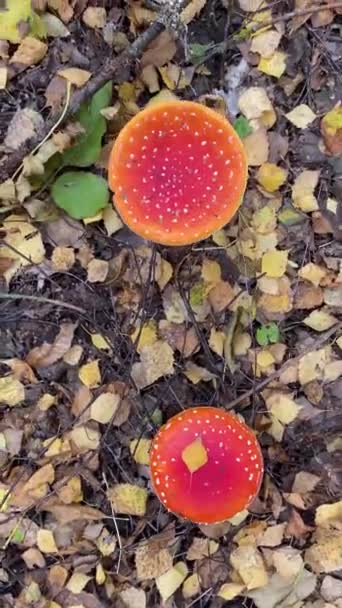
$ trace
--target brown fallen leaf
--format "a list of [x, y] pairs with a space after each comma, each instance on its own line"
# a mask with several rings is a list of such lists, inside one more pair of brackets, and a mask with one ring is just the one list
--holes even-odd
[[40, 62], [44, 57], [47, 52], [48, 48], [47, 44], [37, 39], [30, 36], [26, 36], [21, 43], [11, 58], [9, 63], [19, 63], [27, 66], [31, 66], [36, 64]]
[[57, 72], [57, 76], [59, 76], [63, 78], [78, 88], [80, 88], [86, 84], [92, 75], [89, 71], [74, 67], [69, 67], [71, 68], [66, 68], [62, 69]]
[[40, 510], [50, 512], [56, 519], [62, 525], [71, 523], [78, 520], [87, 521], [98, 521], [106, 518], [105, 514], [95, 508], [80, 504], [74, 505], [75, 504], [68, 505], [60, 504], [53, 499], [50, 501], [46, 501], [40, 505]]
[[159, 544], [154, 543], [152, 538], [152, 542], [147, 541], [138, 546], [135, 553], [135, 563], [137, 571], [137, 577], [139, 581], [154, 579], [169, 570], [172, 566], [173, 560], [168, 548], [161, 548]]
[[59, 332], [52, 344], [45, 342], [40, 346], [33, 348], [28, 354], [26, 358], [26, 362], [35, 369], [43, 368], [52, 365], [62, 358], [70, 348], [77, 324], [67, 323], [63, 323]]
[[82, 16], [83, 22], [89, 27], [94, 29], [99, 28], [103, 28], [105, 25], [107, 16], [105, 8], [100, 7], [88, 6]]

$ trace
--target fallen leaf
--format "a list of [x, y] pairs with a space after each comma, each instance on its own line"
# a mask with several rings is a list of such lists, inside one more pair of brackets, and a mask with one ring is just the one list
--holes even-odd
[[205, 368], [200, 366], [190, 361], [186, 363], [184, 375], [195, 385], [202, 381], [208, 382], [216, 378], [215, 374], [210, 372]]
[[[285, 183], [287, 176], [287, 172], [286, 170], [271, 163], [264, 163], [259, 169], [256, 174], [256, 178], [258, 182], [266, 191], [271, 193], [275, 192]], [[262, 209], [270, 209], [266, 207]]]
[[298, 128], [303, 129], [307, 128], [317, 117], [308, 105], [304, 104], [301, 104], [296, 107], [290, 112], [285, 115], [288, 120]]
[[110, 205], [104, 209], [102, 213], [103, 220], [108, 236], [110, 236], [118, 231], [123, 227], [123, 223], [114, 209], [112, 205]]
[[58, 550], [53, 533], [52, 531], [45, 529], [39, 529], [37, 536], [37, 545], [39, 549], [42, 553], [58, 553]]
[[29, 365], [36, 369], [45, 368], [59, 361], [66, 353], [70, 349], [74, 334], [77, 324], [67, 323], [63, 323], [59, 332], [52, 344], [44, 342], [42, 345], [34, 348], [28, 353], [26, 360]]
[[264, 588], [249, 592], [246, 595], [253, 600], [257, 608], [275, 608], [278, 606], [282, 608], [286, 608], [302, 606], [302, 600], [311, 595], [315, 589], [317, 582], [317, 577], [306, 569], [303, 569], [295, 580], [289, 580], [282, 578], [277, 572], [270, 577], [269, 583]]
[[93, 578], [81, 572], [74, 572], [70, 578], [66, 586], [66, 588], [74, 594], [78, 594], [81, 593], [88, 583], [88, 582]]
[[231, 552], [230, 561], [233, 567], [237, 572], [248, 589], [253, 589], [259, 587], [264, 587], [268, 581], [268, 575], [261, 555], [256, 547], [245, 545], [247, 546], [241, 546]]
[[239, 98], [238, 103], [239, 108], [242, 113], [248, 120], [261, 118], [265, 114], [273, 111], [273, 106], [267, 94], [266, 89], [259, 87], [250, 87], [241, 94]]
[[327, 274], [327, 270], [323, 267], [316, 264], [310, 262], [298, 270], [299, 277], [308, 281], [317, 287], [318, 287], [323, 278], [324, 279]]
[[96, 398], [93, 402], [90, 407], [90, 417], [94, 420], [102, 424], [108, 424], [115, 414], [119, 406], [121, 399], [118, 394], [114, 394], [110, 392], [104, 392]]
[[183, 24], [187, 25], [196, 17], [198, 17], [204, 7], [205, 7], [207, 0], [191, 0], [181, 13], [180, 18]]
[[258, 66], [258, 70], [268, 75], [278, 78], [283, 74], [286, 68], [286, 53], [280, 51], [276, 51], [269, 57], [262, 57], [259, 62]]
[[323, 376], [324, 370], [329, 360], [329, 357], [326, 349], [323, 348], [309, 353], [300, 358], [299, 363], [298, 369], [299, 381], [302, 386], [314, 380], [321, 379]]
[[140, 589], [130, 586], [119, 592], [120, 599], [123, 603], [125, 608], [146, 608], [146, 594], [144, 590]]
[[334, 360], [336, 361], [332, 361], [328, 362], [324, 369], [324, 381], [327, 382], [333, 382], [339, 378], [342, 374], [342, 360]]
[[217, 330], [214, 328], [212, 328], [210, 334], [209, 340], [208, 343], [211, 350], [220, 356], [224, 355], [223, 354], [223, 351], [225, 339], [226, 337], [224, 332], [222, 331]]
[[66, 484], [59, 489], [57, 493], [60, 500], [65, 504], [69, 504], [78, 503], [83, 500], [83, 495], [80, 477], [74, 476], [67, 480]]
[[86, 84], [92, 75], [89, 71], [74, 67], [64, 68], [58, 71], [56, 75], [63, 78], [78, 88], [80, 88]]
[[259, 166], [267, 162], [268, 158], [269, 150], [269, 143], [265, 129], [259, 129], [242, 140], [247, 156], [248, 166]]
[[145, 515], [146, 511], [146, 506], [148, 494], [146, 489], [129, 483], [120, 483], [122, 484], [117, 484], [108, 490], [108, 497], [115, 512], [124, 514], [140, 516], [141, 517]]
[[91, 283], [97, 283], [97, 282], [101, 283], [105, 281], [107, 277], [109, 270], [109, 263], [104, 260], [93, 258], [89, 263], [87, 267], [87, 280]]
[[234, 288], [226, 281], [219, 280], [209, 292], [208, 296], [208, 300], [215, 314], [216, 313], [220, 313], [227, 308], [235, 296]]
[[221, 586], [217, 594], [218, 596], [219, 597], [226, 601], [229, 601], [240, 595], [241, 595], [245, 588], [245, 585], [243, 584], [231, 582], [230, 583], [226, 583]]
[[50, 13], [44, 13], [40, 17], [46, 29], [46, 33], [48, 37], [59, 38], [64, 38], [70, 36], [70, 32], [64, 24], [57, 16]]
[[[26, 217], [22, 215], [10, 215], [2, 222], [2, 227], [6, 234], [0, 247], [0, 257], [6, 257], [15, 261], [9, 269], [2, 274], [8, 283], [10, 280], [21, 267], [25, 267], [31, 264], [38, 264], [44, 260], [45, 251], [40, 232], [26, 220]], [[10, 247], [6, 247], [6, 242]], [[16, 147], [20, 148], [20, 144]]]
[[103, 28], [106, 23], [107, 16], [105, 8], [99, 7], [89, 6], [83, 13], [82, 18], [83, 22], [89, 27], [94, 29], [97, 28]]
[[270, 250], [263, 254], [262, 261], [261, 272], [266, 274], [267, 277], [279, 278], [283, 276], [285, 272], [287, 267], [288, 257], [288, 253], [286, 250], [282, 251], [274, 250]]
[[38, 401], [37, 403], [37, 407], [42, 411], [48, 411], [56, 402], [56, 398], [55, 396], [48, 393], [45, 393]]
[[63, 361], [69, 365], [74, 366], [78, 364], [82, 356], [83, 352], [83, 348], [79, 345], [74, 345], [67, 351], [63, 357]]
[[10, 375], [0, 378], [0, 403], [13, 407], [25, 400], [25, 389], [23, 384], [18, 380], [14, 376], [14, 374], [10, 374]]
[[292, 493], [298, 493], [303, 495], [312, 492], [320, 481], [320, 477], [317, 476], [306, 471], [301, 471], [296, 474], [292, 488]]
[[94, 388], [101, 383], [101, 377], [98, 360], [94, 360], [85, 364], [80, 368], [79, 373], [79, 378], [83, 384], [89, 388]]
[[160, 34], [149, 46], [142, 56], [141, 61], [141, 65], [143, 68], [148, 65], [153, 65], [157, 67], [163, 66], [172, 60], [177, 50], [177, 47], [173, 38], [169, 32], [165, 31]]
[[23, 0], [19, 3], [15, 0], [7, 0], [5, 7], [6, 7], [1, 16], [0, 27], [0, 39], [9, 41], [13, 43], [19, 43], [22, 37], [19, 25], [28, 21], [32, 14], [31, 0]]
[[76, 504], [78, 505], [49, 504], [46, 502], [42, 504], [41, 509], [44, 511], [50, 512], [57, 520], [62, 525], [71, 523], [78, 520], [89, 522], [90, 521], [97, 521], [105, 518], [106, 516], [100, 510], [84, 505]]
[[136, 348], [137, 352], [140, 353], [142, 349], [146, 346], [150, 346], [154, 344], [158, 339], [157, 334], [157, 326], [155, 320], [150, 320], [145, 322], [142, 326], [137, 327], [131, 335], [131, 339]]
[[200, 437], [196, 439], [182, 450], [181, 457], [190, 472], [191, 473], [195, 472], [202, 467], [208, 462], [208, 455], [205, 446], [204, 446], [201, 438]]
[[130, 442], [129, 446], [130, 452], [132, 456], [136, 463], [144, 465], [149, 465], [150, 462], [149, 453], [151, 445], [151, 439], [139, 438], [141, 439], [135, 439]]
[[277, 49], [279, 45], [281, 38], [281, 33], [275, 30], [270, 30], [266, 31], [262, 31], [259, 33], [257, 33], [253, 36], [251, 46], [251, 51], [254, 53], [258, 53], [264, 58], [270, 58]]
[[47, 52], [48, 48], [47, 44], [37, 39], [30, 36], [26, 36], [22, 41], [10, 60], [10, 63], [19, 63], [27, 66], [31, 66], [37, 64], [43, 59]]
[[0, 67], [0, 90], [4, 90], [6, 87], [8, 75], [8, 71], [7, 67]]
[[324, 116], [321, 122], [321, 130], [324, 140], [325, 145], [330, 153], [335, 156], [342, 154], [342, 106], [338, 105]]
[[186, 554], [186, 559], [191, 561], [201, 559], [205, 557], [208, 557], [216, 553], [219, 547], [219, 545], [216, 541], [205, 538], [195, 537], [192, 542]]
[[185, 562], [178, 562], [169, 570], [160, 576], [156, 578], [156, 585], [161, 596], [164, 602], [174, 594], [177, 589], [181, 586], [186, 577], [188, 573], [188, 569]]
[[140, 353], [140, 363], [134, 363], [132, 367], [132, 377], [138, 388], [141, 389], [153, 383], [161, 377], [175, 373], [174, 372], [174, 356], [171, 347], [165, 342], [158, 340], [154, 343], [143, 347]]
[[102, 350], [111, 350], [111, 348], [104, 336], [98, 333], [94, 333], [96, 334], [91, 334], [91, 341], [92, 343], [97, 349]]
[[187, 328], [185, 324], [181, 324], [171, 323], [165, 320], [161, 320], [159, 323], [159, 334], [171, 347], [171, 348], [180, 352], [183, 358], [188, 358], [198, 351], [200, 346], [198, 336], [194, 327]]
[[323, 309], [315, 310], [310, 313], [303, 321], [303, 323], [312, 329], [319, 332], [325, 331], [331, 328], [337, 323], [337, 319], [332, 315]]
[[314, 543], [305, 552], [304, 557], [305, 561], [312, 569], [315, 573], [326, 573], [338, 571], [342, 568], [342, 539], [341, 530], [328, 530], [324, 528], [318, 528], [314, 536]]
[[98, 448], [100, 440], [100, 434], [97, 430], [86, 425], [81, 425], [71, 430], [69, 435], [70, 439], [74, 444], [78, 450], [95, 450]]
[[75, 253], [73, 249], [69, 247], [55, 247], [52, 254], [51, 261], [53, 270], [60, 272], [67, 271], [71, 269], [75, 263]]
[[292, 197], [293, 205], [306, 213], [317, 211], [319, 208], [318, 203], [314, 195], [314, 191], [317, 185], [320, 174], [320, 170], [304, 170], [297, 177], [292, 188]]
[[168, 549], [164, 545], [162, 548], [161, 544], [166, 545], [169, 539], [162, 531], [160, 537], [163, 538], [162, 543], [153, 538], [143, 543], [137, 547], [135, 554], [135, 563], [137, 571], [137, 577], [139, 581], [154, 579], [166, 572], [172, 567], [172, 558]]
[[185, 599], [189, 599], [199, 594], [201, 589], [199, 577], [197, 573], [193, 573], [195, 574], [190, 575], [184, 582], [182, 586], [182, 594]]

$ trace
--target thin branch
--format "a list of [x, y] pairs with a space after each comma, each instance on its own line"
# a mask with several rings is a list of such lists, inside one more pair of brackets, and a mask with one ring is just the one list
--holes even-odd
[[75, 305], [58, 300], [54, 300], [49, 298], [31, 295], [25, 294], [0, 293], [0, 299], [17, 300], [28, 300], [35, 301], [41, 303], [46, 303], [51, 304], [55, 306], [62, 307], [79, 313], [83, 315], [87, 314], [85, 310]]

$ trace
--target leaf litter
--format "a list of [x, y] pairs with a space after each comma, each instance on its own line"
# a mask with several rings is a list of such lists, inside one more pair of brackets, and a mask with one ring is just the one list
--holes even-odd
[[[133, 78], [105, 85], [31, 154], [26, 157], [19, 172], [0, 183], [0, 358], [0, 467], [0, 538], [4, 557], [0, 585], [5, 608], [34, 606], [96, 608], [118, 603], [129, 608], [154, 606], [246, 602], [258, 608], [341, 608], [342, 595], [338, 573], [341, 569], [341, 380], [342, 374], [340, 202], [341, 104], [330, 92], [339, 88], [340, 60], [337, 49], [339, 7], [318, 7], [298, 1], [290, 9], [308, 12], [287, 17], [288, 7], [239, 0], [238, 7], [202, 0], [192, 0], [181, 16], [188, 31], [163, 32], [148, 46]], [[243, 205], [233, 221], [204, 243], [178, 251], [145, 243], [126, 229], [110, 204], [106, 176], [108, 151], [121, 128], [142, 106], [173, 98], [192, 98], [229, 113], [232, 109], [227, 70], [236, 64], [239, 52], [243, 62], [234, 91], [235, 108], [230, 117], [244, 144], [249, 162], [249, 181]], [[41, 130], [49, 106], [68, 109], [71, 93], [86, 87], [109, 54], [127, 47], [157, 15], [157, 6], [134, 2], [108, 10], [85, 1], [9, 2], [0, 24], [0, 89], [6, 120], [0, 127], [4, 142], [2, 152], [7, 156]], [[193, 526], [160, 508], [149, 481], [149, 449], [156, 429], [172, 415], [194, 403], [213, 403], [233, 410], [255, 428], [266, 462], [265, 480], [257, 499], [242, 516], [215, 526]], [[195, 471], [206, 456], [195, 441], [184, 454], [186, 466]], [[36, 575], [35, 568], [47, 568], [46, 582]], [[213, 14], [224, 26], [208, 27]]]

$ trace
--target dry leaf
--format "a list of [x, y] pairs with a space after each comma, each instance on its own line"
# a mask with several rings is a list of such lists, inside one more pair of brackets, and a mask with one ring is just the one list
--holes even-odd
[[[169, 570], [172, 566], [172, 558], [167, 548], [163, 548], [152, 539], [144, 543], [137, 547], [135, 554], [135, 561], [138, 581], [154, 579]], [[167, 544], [167, 537], [163, 543]]]
[[115, 233], [123, 227], [123, 223], [114, 209], [112, 205], [110, 205], [104, 209], [102, 214], [103, 220], [108, 236], [110, 236]]
[[305, 562], [317, 573], [327, 573], [337, 571], [342, 568], [342, 539], [341, 530], [329, 530], [318, 528], [314, 536], [315, 543], [305, 551]]
[[224, 355], [223, 354], [224, 344], [226, 337], [224, 332], [222, 331], [217, 330], [214, 328], [212, 328], [210, 334], [209, 340], [208, 343], [211, 350], [220, 356]]
[[137, 351], [140, 355], [142, 350], [145, 346], [150, 346], [154, 344], [157, 340], [157, 326], [155, 320], [150, 320], [145, 322], [142, 326], [137, 327], [131, 335], [131, 339], [136, 348]]
[[231, 563], [235, 570], [236, 570], [248, 589], [252, 589], [265, 586], [268, 581], [268, 577], [262, 557], [260, 553], [256, 547], [245, 545], [247, 546], [240, 546], [231, 553], [230, 558]]
[[243, 590], [245, 589], [245, 585], [243, 584], [231, 582], [230, 583], [226, 583], [221, 586], [217, 594], [218, 596], [226, 601], [229, 601], [242, 594]]
[[327, 274], [327, 270], [323, 267], [316, 264], [310, 262], [301, 268], [299, 269], [298, 273], [299, 277], [306, 280], [310, 282], [317, 287], [319, 286], [320, 282], [324, 279]]
[[177, 47], [173, 38], [169, 32], [165, 31], [160, 34], [149, 46], [147, 50], [143, 54], [141, 61], [141, 65], [143, 68], [148, 65], [154, 65], [155, 67], [159, 67], [164, 65], [171, 61], [177, 51]]
[[342, 500], [329, 504], [324, 504], [319, 506], [316, 511], [315, 521], [316, 525], [324, 528], [335, 527], [342, 530]]
[[31, 66], [37, 64], [43, 59], [47, 52], [48, 48], [47, 44], [37, 39], [27, 35], [21, 43], [11, 58], [9, 63], [20, 63], [27, 66]]
[[189, 599], [199, 594], [201, 589], [199, 577], [197, 573], [193, 573], [195, 574], [190, 575], [184, 582], [182, 586], [182, 594], [185, 599]]
[[100, 334], [96, 333], [90, 335], [92, 344], [98, 349], [101, 350], [111, 350], [111, 348], [104, 336]]
[[160, 576], [156, 578], [156, 585], [161, 596], [164, 602], [174, 594], [177, 589], [181, 586], [186, 577], [188, 573], [188, 569], [185, 562], [178, 562], [169, 570]]
[[337, 323], [337, 319], [332, 315], [322, 308], [321, 310], [315, 310], [310, 313], [303, 321], [303, 323], [312, 329], [319, 332], [325, 331], [329, 329]]
[[119, 406], [121, 399], [118, 394], [114, 394], [110, 392], [104, 392], [95, 399], [91, 405], [90, 410], [90, 417], [94, 420], [102, 424], [108, 424], [115, 414]]
[[68, 479], [67, 483], [58, 490], [58, 496], [64, 504], [71, 504], [81, 502], [83, 499], [83, 495], [81, 483], [81, 478], [74, 476]]
[[285, 272], [287, 267], [288, 257], [288, 253], [286, 250], [282, 251], [274, 250], [270, 250], [263, 254], [262, 259], [262, 263], [261, 272], [266, 274], [267, 277], [279, 278], [283, 276]]
[[52, 266], [53, 270], [58, 271], [67, 271], [71, 269], [75, 263], [75, 253], [73, 249], [69, 247], [56, 247], [53, 251], [51, 259]]
[[100, 7], [88, 6], [82, 16], [82, 20], [88, 27], [93, 28], [103, 28], [106, 23], [107, 16], [105, 8]]
[[107, 261], [94, 258], [89, 263], [87, 267], [87, 280], [91, 283], [104, 282], [107, 277], [109, 269], [109, 264]]
[[255, 53], [259, 53], [263, 58], [270, 58], [277, 49], [281, 38], [281, 33], [275, 30], [269, 30], [267, 31], [262, 31], [259, 33], [257, 33], [253, 36], [251, 46], [251, 51]]
[[69, 349], [63, 357], [63, 361], [69, 365], [74, 366], [78, 364], [82, 356], [83, 352], [83, 348], [79, 345], [74, 345]]
[[207, 369], [197, 365], [190, 361], [187, 362], [185, 367], [184, 374], [193, 384], [197, 384], [202, 381], [208, 382], [216, 378], [215, 374], [211, 373]]
[[149, 453], [151, 445], [151, 440], [149, 439], [139, 438], [141, 439], [135, 439], [130, 442], [129, 446], [130, 452], [132, 456], [136, 463], [144, 465], [149, 465], [150, 460], [149, 457]]
[[[256, 178], [259, 184], [268, 192], [272, 193], [276, 191], [285, 183], [287, 176], [287, 172], [286, 170], [271, 163], [264, 163], [259, 169], [256, 174]], [[271, 215], [274, 210], [270, 210], [267, 206], [262, 209], [258, 211], [269, 210], [268, 213]], [[263, 213], [267, 213], [266, 211]]]
[[199, 350], [199, 340], [194, 326], [188, 329], [185, 324], [180, 324], [170, 323], [164, 319], [159, 322], [159, 334], [161, 338], [165, 339], [172, 349], [177, 350], [180, 352], [183, 358], [187, 358], [191, 356]]
[[14, 376], [14, 374], [10, 374], [10, 375], [0, 378], [0, 402], [11, 407], [15, 406], [24, 401], [25, 397], [25, 389], [23, 384], [18, 380]]
[[[10, 268], [2, 274], [8, 283], [15, 274], [19, 268], [33, 264], [38, 264], [44, 260], [45, 251], [41, 235], [37, 229], [28, 222], [26, 216], [20, 215], [10, 215], [2, 222], [2, 228], [7, 233], [0, 246], [0, 258], [5, 257], [13, 260], [14, 262]], [[6, 242], [13, 248], [6, 247]], [[19, 148], [21, 144], [14, 146]]]
[[135, 588], [131, 586], [119, 592], [120, 599], [123, 603], [125, 608], [146, 608], [146, 594], [144, 590]]
[[95, 450], [98, 448], [100, 441], [100, 434], [97, 430], [86, 425], [82, 425], [75, 428], [71, 431], [69, 435], [70, 439], [74, 444], [78, 450]]
[[305, 471], [301, 471], [296, 474], [294, 482], [292, 488], [292, 493], [298, 493], [303, 495], [312, 492], [320, 481], [320, 477], [317, 476]]
[[180, 17], [182, 22], [187, 26], [194, 18], [198, 16], [206, 4], [207, 0], [191, 0], [187, 6], [183, 10]]
[[254, 119], [258, 119], [266, 113], [273, 112], [273, 108], [272, 104], [267, 95], [266, 89], [259, 87], [250, 87], [243, 92], [239, 98], [238, 102], [239, 108], [243, 115], [249, 120]]
[[141, 363], [134, 363], [132, 367], [132, 378], [136, 384], [137, 388], [141, 389], [153, 383], [161, 377], [174, 373], [174, 369], [173, 365], [174, 361], [173, 351], [169, 345], [161, 340], [158, 340], [152, 344], [144, 346], [141, 350], [140, 355]]
[[74, 67], [64, 68], [58, 71], [56, 75], [63, 78], [78, 88], [80, 88], [86, 84], [92, 75], [89, 71]]
[[316, 118], [316, 116], [309, 106], [305, 104], [301, 104], [295, 108], [290, 112], [285, 115], [288, 120], [297, 127], [301, 129], [307, 128]]
[[319, 209], [317, 200], [314, 195], [314, 191], [317, 185], [320, 174], [320, 170], [305, 170], [298, 175], [292, 188], [292, 198], [294, 206], [306, 213], [316, 211]]
[[286, 69], [286, 60], [287, 56], [286, 53], [279, 51], [275, 51], [271, 56], [267, 58], [263, 57], [260, 60], [258, 66], [258, 70], [268, 75], [278, 78], [283, 74]]
[[146, 506], [148, 494], [146, 489], [138, 486], [126, 483], [122, 483], [114, 486], [108, 490], [108, 497], [115, 512], [129, 515], [144, 516], [146, 512]]
[[79, 373], [79, 378], [83, 384], [89, 388], [94, 388], [100, 385], [101, 381], [101, 377], [98, 360], [94, 360], [85, 364], [80, 368]]
[[281, 544], [285, 533], [286, 523], [282, 523], [273, 526], [269, 526], [263, 533], [258, 541], [258, 546], [269, 547], [273, 547], [277, 546]]
[[85, 588], [87, 584], [87, 583], [93, 578], [81, 572], [74, 572], [68, 582], [66, 586], [66, 588], [74, 594], [79, 594]]
[[269, 143], [266, 131], [265, 129], [259, 129], [243, 139], [243, 143], [247, 156], [248, 166], [259, 166], [267, 162], [268, 158], [269, 150]]
[[60, 330], [53, 343], [51, 344], [45, 342], [40, 346], [33, 348], [28, 354], [26, 360], [29, 365], [37, 369], [47, 367], [55, 363], [63, 357], [70, 348], [74, 335], [77, 324], [67, 323], [63, 323]]
[[203, 538], [195, 537], [192, 542], [187, 552], [186, 557], [190, 561], [204, 558], [214, 554], [219, 548], [219, 544], [213, 540], [208, 540], [207, 538]]
[[226, 309], [233, 299], [235, 295], [234, 289], [228, 282], [219, 280], [216, 284], [210, 291], [208, 295], [208, 300], [212, 308], [215, 313], [219, 313]]
[[58, 553], [58, 549], [52, 531], [45, 529], [39, 529], [37, 536], [37, 545], [39, 549], [42, 553]]
[[299, 381], [302, 386], [314, 380], [320, 380], [323, 376], [324, 370], [329, 360], [329, 355], [327, 350], [324, 348], [308, 353], [300, 358], [298, 367]]

